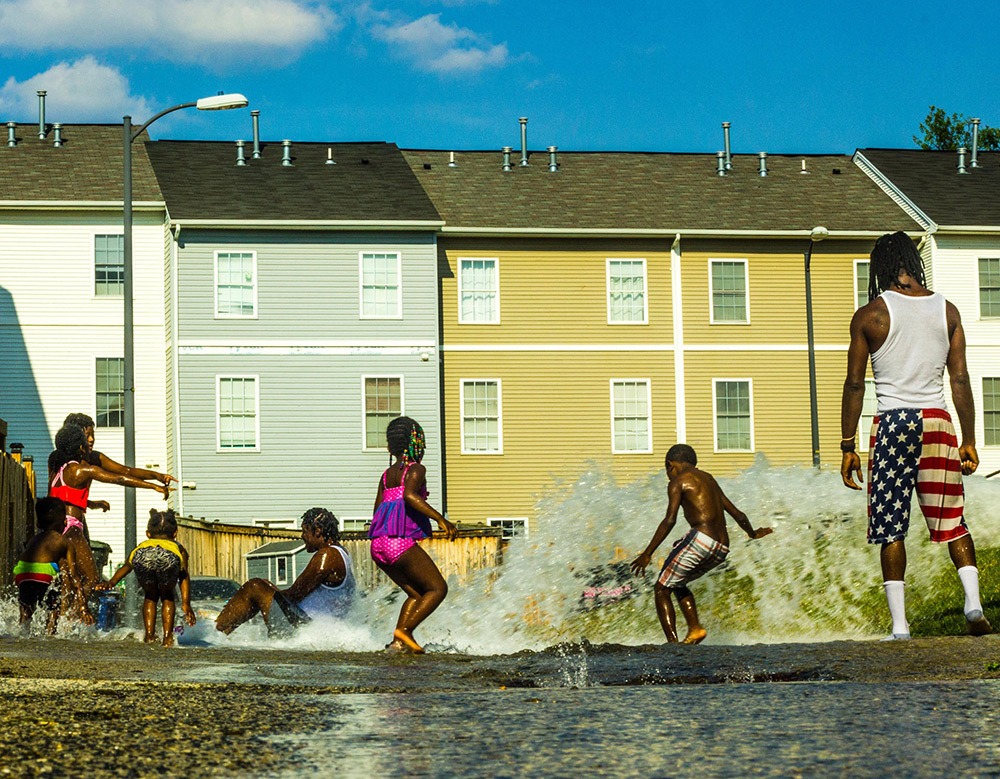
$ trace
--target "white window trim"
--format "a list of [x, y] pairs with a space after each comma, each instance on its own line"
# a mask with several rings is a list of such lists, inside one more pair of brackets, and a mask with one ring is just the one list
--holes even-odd
[[518, 521], [523, 523], [523, 531], [520, 535], [525, 538], [530, 535], [530, 525], [528, 517], [521, 516], [519, 517], [489, 517], [485, 520], [488, 527], [502, 527], [501, 523], [505, 521]]
[[96, 288], [96, 236], [124, 235], [123, 230], [102, 230], [93, 232], [90, 237], [90, 248], [92, 256], [92, 297], [96, 300], [122, 300], [125, 295], [98, 295]]
[[992, 452], [1000, 449], [1000, 443], [990, 444], [985, 443], [986, 422], [985, 411], [985, 381], [988, 379], [998, 379], [998, 376], [988, 376], [984, 375], [980, 377], [979, 386], [978, 408], [982, 410], [980, 416], [980, 420], [982, 446], [977, 448], [985, 449]]
[[[481, 325], [500, 325], [500, 304], [501, 300], [500, 289], [500, 264], [499, 257], [458, 257], [457, 301], [458, 307], [458, 324]], [[492, 261], [495, 265], [496, 297], [495, 316], [493, 320], [467, 320], [462, 317], [462, 297], [463, 293], [462, 282], [462, 261]]]
[[[712, 409], [713, 431], [713, 453], [756, 453], [753, 379], [748, 377], [737, 377], [735, 378], [712, 378]], [[717, 384], [721, 382], [745, 382], [749, 384], [750, 416], [750, 449], [718, 449], [718, 437], [717, 390]]]
[[[259, 375], [222, 374], [216, 376], [216, 453], [238, 454], [256, 452], [261, 452], [260, 421], [260, 401], [261, 391]], [[238, 448], [221, 448], [221, 406], [220, 397], [221, 383], [222, 379], [253, 379], [255, 383], [255, 447], [251, 448], [242, 447]]]
[[[613, 378], [609, 380], [611, 448], [612, 454], [653, 454], [653, 421], [651, 395], [651, 380], [647, 378]], [[614, 388], [616, 383], [645, 383], [646, 387], [648, 416], [647, 445], [645, 449], [627, 450], [619, 450], [615, 448], [615, 431], [614, 427], [615, 413], [615, 407]]]
[[[372, 519], [372, 515], [368, 515], [364, 516], [345, 516], [340, 518], [340, 532], [365, 532]], [[349, 522], [354, 523], [360, 523], [361, 527], [358, 529], [347, 528], [345, 524]]]
[[367, 447], [366, 425], [367, 421], [365, 399], [366, 401], [365, 390], [366, 380], [370, 378], [381, 379], [398, 379], [400, 384], [400, 416], [405, 416], [405, 379], [403, 375], [374, 374], [361, 375], [361, 435], [362, 451], [367, 452], [371, 452], [376, 451], [381, 452], [385, 451], [385, 446], [377, 447]]
[[[868, 303], [867, 299], [859, 303], [857, 299], [858, 280], [860, 280], [859, 271], [859, 267], [862, 263], [867, 264], [871, 263], [869, 259], [854, 259], [853, 264], [855, 311]], [[868, 274], [866, 274], [865, 279], [866, 283], [868, 280]]]
[[[867, 430], [863, 429], [861, 423], [864, 417], [862, 405], [862, 417], [859, 421], [856, 450], [860, 452], [869, 452], [869, 447], [871, 432], [870, 425]], [[866, 391], [865, 394], [867, 394], [867, 388], [870, 384], [874, 393], [874, 379], [866, 378], [864, 382]], [[878, 416], [877, 403], [877, 395], [876, 397], [876, 407], [875, 414], [872, 415], [872, 418]]]
[[96, 397], [97, 361], [104, 359], [116, 359], [123, 360], [123, 357], [117, 356], [95, 355], [93, 359], [94, 370], [92, 373], [92, 390], [91, 395], [93, 406], [92, 418], [95, 423], [95, 430], [111, 431], [124, 430], [124, 425], [112, 427], [97, 427], [98, 412], [96, 402]]
[[[717, 257], [708, 259], [708, 274], [709, 290], [708, 303], [710, 324], [744, 326], [751, 324], [751, 301], [749, 279], [749, 262], [747, 258], [734, 258]], [[714, 289], [712, 271], [712, 266], [714, 262], [742, 263], [744, 267], [746, 310], [746, 320], [742, 321], [728, 320], [714, 320]]]
[[[232, 248], [213, 250], [213, 313], [215, 319], [234, 319], [253, 320], [258, 319], [259, 312], [258, 301], [258, 279], [257, 250]], [[218, 261], [221, 253], [230, 254], [248, 254], [252, 255], [253, 271], [253, 282], [252, 286], [253, 300], [253, 315], [233, 314], [224, 314], [219, 312], [218, 291], [219, 287], [218, 276]]]
[[[488, 456], [503, 455], [503, 438], [502, 383], [500, 378], [461, 378], [459, 382], [460, 430], [461, 454]], [[486, 451], [478, 450], [469, 450], [465, 448], [465, 434], [464, 430], [465, 418], [464, 384], [473, 382], [488, 383], [496, 383], [497, 389], [498, 435], [498, 449]]]
[[[648, 314], [649, 296], [648, 285], [647, 262], [645, 258], [633, 257], [612, 257], [606, 259], [606, 288], [607, 320], [609, 325], [648, 325], [649, 321]], [[643, 288], [643, 317], [641, 321], [612, 321], [611, 289], [611, 262], [642, 262]]]
[[980, 274], [980, 264], [981, 260], [987, 260], [1000, 259], [1000, 253], [992, 255], [976, 256], [975, 273], [976, 285], [975, 283], [976, 295], [976, 299], [978, 318], [980, 321], [993, 322], [1000, 320], [999, 316], [984, 316], [982, 310], [982, 302]]
[[[275, 574], [274, 583], [278, 585], [288, 584], [288, 573], [291, 566], [289, 559], [290, 555], [279, 555], [274, 558], [275, 564]], [[279, 561], [284, 558], [286, 562], [285, 574], [284, 578], [280, 578], [280, 570]]]
[[[376, 320], [403, 319], [403, 311], [402, 307], [403, 295], [402, 259], [400, 251], [393, 251], [373, 250], [372, 249], [359, 251], [358, 258], [359, 319], [366, 320]], [[364, 258], [366, 254], [372, 255], [376, 254], [395, 255], [397, 264], [397, 309], [395, 314], [385, 315], [365, 315], [364, 310], [364, 289], [363, 272]]]

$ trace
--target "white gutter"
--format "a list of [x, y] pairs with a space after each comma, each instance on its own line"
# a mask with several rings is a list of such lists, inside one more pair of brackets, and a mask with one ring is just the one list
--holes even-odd
[[[85, 210], [108, 209], [121, 210], [123, 206], [123, 201], [54, 201], [32, 200], [0, 200], [0, 209], [9, 210]], [[165, 201], [133, 201], [133, 209], [144, 210], [165, 210]]]
[[170, 370], [172, 371], [173, 387], [172, 409], [173, 415], [172, 423], [176, 473], [178, 484], [176, 492], [178, 506], [177, 511], [180, 516], [184, 516], [184, 486], [182, 456], [182, 440], [180, 406], [179, 399], [180, 393], [178, 344], [179, 340], [178, 261], [178, 244], [180, 236], [179, 226], [171, 238], [170, 265], [172, 340], [170, 351]]
[[[761, 237], [784, 238], [810, 238], [812, 229], [790, 230], [684, 229], [668, 228], [661, 229], [645, 228], [563, 228], [450, 227], [446, 225], [440, 231], [443, 235], [473, 237], [505, 237], [528, 236], [555, 237], [648, 237], [671, 238], [682, 232], [686, 238], [709, 237]], [[847, 239], [853, 238], [866, 239], [880, 237], [886, 231], [831, 230], [828, 237]], [[923, 230], [914, 230], [907, 233], [917, 236], [922, 234]]]
[[981, 234], [991, 235], [1000, 234], [1000, 226], [991, 226], [937, 225], [935, 232], [942, 233], [958, 233]]
[[171, 227], [203, 228], [239, 229], [250, 228], [289, 229], [326, 228], [347, 228], [359, 230], [410, 230], [439, 229], [444, 225], [444, 221], [398, 220], [261, 220], [220, 219], [180, 219], [171, 221]]
[[924, 212], [872, 163], [860, 151], [856, 151], [852, 158], [856, 166], [860, 168], [863, 172], [909, 216], [922, 226], [923, 231], [935, 232], [937, 226], [931, 218]]

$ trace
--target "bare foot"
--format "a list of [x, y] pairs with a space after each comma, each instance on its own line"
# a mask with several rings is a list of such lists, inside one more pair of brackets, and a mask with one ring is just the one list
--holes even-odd
[[408, 647], [400, 640], [398, 638], [394, 638], [394, 640], [388, 644], [385, 645], [385, 649], [391, 651], [395, 652], [399, 652], [408, 651]]
[[157, 640], [155, 633], [146, 633], [143, 640], [145, 644], [155, 643]]
[[174, 637], [172, 632], [166, 632], [162, 644], [164, 647], [168, 647], [174, 645]]
[[697, 644], [703, 641], [707, 635], [707, 631], [703, 628], [698, 628], [696, 629], [690, 630], [683, 641], [686, 644]]
[[407, 647], [416, 654], [423, 654], [424, 650], [415, 640], [410, 632], [402, 628], [399, 628], [394, 631], [394, 638], [402, 642]]

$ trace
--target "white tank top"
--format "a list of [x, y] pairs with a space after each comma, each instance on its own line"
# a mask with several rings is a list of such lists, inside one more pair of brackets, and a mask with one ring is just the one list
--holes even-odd
[[355, 581], [352, 568], [350, 555], [341, 546], [333, 546], [341, 555], [344, 561], [346, 572], [344, 580], [338, 585], [334, 586], [321, 584], [298, 603], [299, 607], [310, 617], [330, 616], [342, 619], [348, 615], [355, 590]]
[[871, 357], [879, 414], [898, 408], [929, 408], [947, 410], [943, 378], [950, 346], [947, 321], [945, 298], [939, 294], [917, 297], [886, 291], [881, 294], [890, 316], [889, 333], [884, 343]]

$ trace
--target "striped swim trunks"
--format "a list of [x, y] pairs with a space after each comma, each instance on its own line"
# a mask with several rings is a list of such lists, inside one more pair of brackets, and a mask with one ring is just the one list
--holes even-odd
[[696, 529], [693, 529], [683, 537], [676, 541], [663, 566], [657, 580], [660, 585], [670, 588], [681, 587], [703, 575], [724, 562], [729, 552], [728, 547]]
[[947, 543], [969, 534], [964, 518], [964, 493], [957, 439], [950, 415], [942, 409], [903, 409], [891, 410], [873, 418], [868, 469], [868, 543], [884, 545], [902, 539], [907, 535], [913, 490], [916, 486], [919, 505], [926, 521], [932, 543]]

